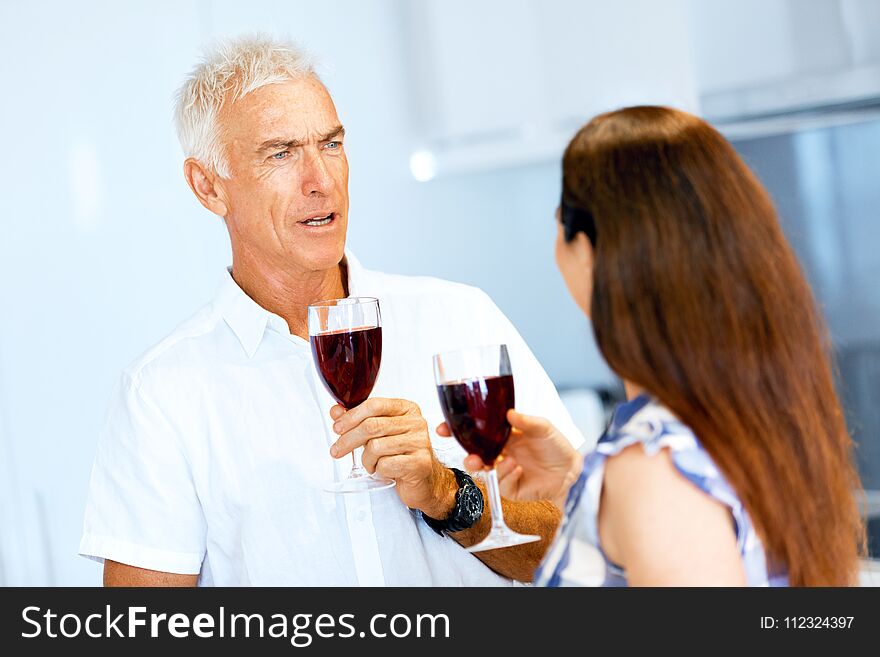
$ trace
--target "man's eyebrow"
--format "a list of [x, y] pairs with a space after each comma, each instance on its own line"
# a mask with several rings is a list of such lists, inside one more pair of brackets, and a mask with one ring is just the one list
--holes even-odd
[[337, 125], [330, 131], [325, 135], [318, 140], [324, 142], [332, 140], [337, 137], [342, 138], [345, 134], [345, 128], [341, 125]]
[[[257, 151], [260, 152], [270, 150], [296, 148], [306, 144], [309, 140], [294, 139], [274, 138], [263, 142], [258, 146]], [[341, 125], [337, 125], [324, 135], [318, 138], [318, 142], [325, 142], [345, 135], [345, 128]]]

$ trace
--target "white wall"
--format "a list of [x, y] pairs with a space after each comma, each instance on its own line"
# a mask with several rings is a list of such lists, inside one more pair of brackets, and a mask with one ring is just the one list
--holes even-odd
[[17, 526], [3, 526], [18, 542], [18, 560], [9, 569], [10, 583], [75, 584], [96, 581], [96, 570], [75, 557], [87, 480], [96, 437], [112, 382], [119, 369], [204, 299], [227, 257], [225, 242], [216, 222], [198, 212], [180, 175], [180, 160], [170, 123], [171, 93], [195, 55], [201, 32], [196, 3], [16, 3], [0, 5], [0, 40], [4, 102], [0, 104], [0, 125], [4, 126], [5, 157], [0, 158], [2, 229], [0, 244], [0, 415], [18, 486]]

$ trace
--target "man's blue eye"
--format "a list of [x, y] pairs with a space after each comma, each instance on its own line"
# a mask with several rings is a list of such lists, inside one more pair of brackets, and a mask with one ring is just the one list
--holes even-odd
[[272, 158], [278, 160], [282, 159], [289, 154], [289, 151], [283, 151], [273, 155]]
[[327, 147], [331, 149], [337, 149], [341, 146], [341, 142], [337, 141], [331, 141], [326, 144]]

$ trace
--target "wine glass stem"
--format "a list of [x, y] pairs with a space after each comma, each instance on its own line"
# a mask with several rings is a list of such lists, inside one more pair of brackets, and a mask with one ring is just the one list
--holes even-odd
[[491, 513], [492, 531], [499, 529], [507, 529], [506, 523], [504, 522], [501, 499], [497, 474], [494, 465], [487, 475], [489, 500]]
[[369, 475], [362, 465], [358, 453], [359, 449], [356, 449], [351, 451], [352, 461], [352, 469], [349, 475], [349, 478], [367, 477]]

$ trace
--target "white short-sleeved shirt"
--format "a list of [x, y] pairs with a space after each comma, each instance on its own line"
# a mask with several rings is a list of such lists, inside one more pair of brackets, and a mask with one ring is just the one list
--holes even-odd
[[[337, 495], [323, 491], [324, 483], [346, 477], [352, 460], [330, 458], [329, 447], [336, 439], [328, 412], [334, 402], [319, 381], [308, 341], [291, 334], [284, 319], [262, 308], [240, 289], [227, 270], [215, 298], [125, 370], [115, 390], [92, 470], [80, 554], [101, 561], [105, 558], [150, 570], [199, 575], [199, 585], [353, 585], [373, 586], [510, 584], [449, 538], [439, 536], [401, 502], [394, 489], [369, 494]], [[434, 450], [445, 465], [460, 467], [466, 452], [453, 440], [432, 434], [442, 417], [432, 372], [432, 354], [469, 345], [507, 343], [516, 385], [517, 410], [550, 418], [576, 444], [583, 440], [548, 377], [513, 326], [483, 291], [433, 278], [390, 275], [366, 270], [347, 252], [350, 295], [379, 297], [383, 323], [383, 360], [373, 396], [410, 399], [419, 405], [431, 429]]]

